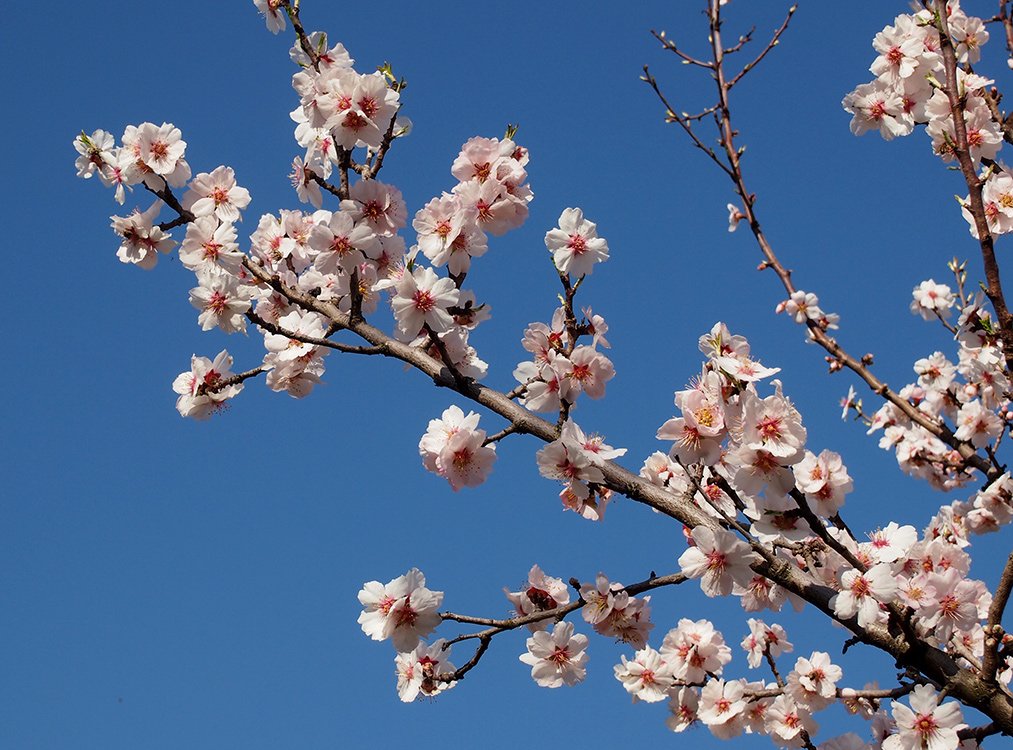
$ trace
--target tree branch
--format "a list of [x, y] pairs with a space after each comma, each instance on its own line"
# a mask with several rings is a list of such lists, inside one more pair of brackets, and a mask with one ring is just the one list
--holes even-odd
[[958, 91], [956, 53], [949, 34], [945, 0], [934, 0], [936, 26], [940, 37], [940, 49], [942, 53], [946, 75], [943, 89], [948, 100], [955, 133], [954, 152], [969, 191], [969, 209], [973, 217], [982, 254], [986, 283], [985, 291], [998, 319], [1000, 336], [1002, 340], [1007, 373], [1013, 373], [1013, 316], [1007, 306], [1002, 287], [999, 269], [994, 250], [993, 238], [985, 214], [982, 192], [982, 184], [970, 155], [966, 123], [964, 117], [965, 104]]

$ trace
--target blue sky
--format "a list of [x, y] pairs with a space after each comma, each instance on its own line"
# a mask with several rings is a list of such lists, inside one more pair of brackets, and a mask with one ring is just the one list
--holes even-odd
[[[290, 35], [270, 36], [250, 2], [170, 4], [111, 0], [98, 9], [58, 0], [12, 6], [1, 34], [8, 166], [0, 189], [13, 272], [23, 276], [8, 292], [10, 359], [0, 526], [0, 747], [41, 749], [398, 746], [543, 747], [570, 740], [595, 749], [627, 742], [672, 742], [662, 706], [632, 705], [611, 671], [623, 649], [592, 635], [588, 681], [575, 689], [539, 690], [520, 661], [524, 635], [498, 637], [478, 670], [438, 701], [402, 706], [394, 692], [393, 651], [364, 637], [356, 623], [360, 584], [420, 567], [451, 610], [492, 617], [508, 613], [502, 587], [517, 587], [533, 562], [554, 575], [589, 580], [600, 570], [625, 583], [677, 570], [681, 528], [628, 501], [617, 501], [599, 526], [560, 511], [554, 484], [538, 477], [532, 438], [507, 439], [489, 483], [457, 494], [421, 468], [416, 445], [428, 422], [457, 399], [393, 362], [329, 356], [326, 385], [301, 402], [252, 383], [227, 413], [207, 423], [184, 422], [175, 412], [171, 382], [193, 353], [212, 355], [227, 345], [242, 370], [260, 363], [260, 338], [201, 333], [186, 297], [192, 277], [177, 261], [163, 259], [151, 274], [118, 263], [108, 215], [123, 212], [106, 189], [74, 177], [72, 140], [78, 131], [168, 120], [182, 129], [194, 172], [230, 164], [254, 197], [239, 237], [247, 238], [260, 214], [300, 206], [286, 178], [293, 155]], [[765, 365], [777, 366], [808, 427], [811, 448], [841, 451], [857, 485], [845, 509], [852, 528], [870, 530], [895, 519], [921, 528], [946, 498], [903, 476], [858, 426], [840, 423], [837, 403], [854, 379], [826, 375], [822, 357], [774, 307], [783, 297], [774, 276], [755, 272], [759, 255], [746, 232], [726, 233], [728, 185], [663, 117], [659, 104], [638, 76], [648, 62], [677, 107], [690, 111], [711, 104], [709, 82], [660, 50], [647, 31], [663, 28], [693, 51], [706, 40], [698, 3], [642, 3], [386, 4], [383, 12], [305, 0], [303, 20], [344, 42], [362, 71], [389, 60], [410, 83], [401, 100], [416, 129], [390, 153], [382, 178], [401, 187], [412, 212], [453, 184], [449, 165], [469, 136], [500, 136], [507, 122], [519, 122], [535, 197], [526, 226], [495, 241], [468, 281], [494, 312], [472, 341], [490, 365], [489, 385], [509, 389], [525, 324], [551, 316], [558, 287], [541, 240], [565, 206], [580, 206], [609, 241], [612, 258], [586, 282], [581, 299], [607, 318], [617, 372], [604, 401], [580, 405], [577, 421], [629, 450], [626, 465], [635, 470], [660, 444], [654, 432], [673, 413], [672, 394], [699, 370], [698, 336], [720, 319], [748, 338]], [[952, 197], [964, 187], [932, 157], [924, 133], [893, 143], [850, 136], [841, 96], [870, 77], [871, 37], [907, 4], [853, 3], [846, 14], [814, 2], [801, 8], [782, 46], [735, 93], [735, 114], [762, 223], [797, 283], [842, 317], [840, 340], [854, 352], [874, 352], [881, 377], [897, 387], [911, 379], [911, 362], [953, 342], [906, 311], [912, 287], [930, 275], [943, 282], [949, 257], [970, 257], [972, 276], [981, 277], [974, 246]], [[747, 674], [741, 650], [746, 621], [734, 604], [706, 600], [694, 585], [654, 596], [655, 642], [681, 617], [712, 619], [737, 651], [728, 675]], [[816, 616], [764, 616], [783, 623], [801, 656], [819, 647], [837, 656], [845, 636]], [[891, 661], [873, 652], [854, 650], [840, 660], [849, 686], [892, 677]], [[730, 32], [756, 24], [760, 37], [781, 21], [780, 4], [732, 2]], [[1011, 546], [1005, 533], [978, 542], [976, 576], [995, 581], [991, 560]], [[819, 739], [864, 726], [827, 711]], [[487, 414], [482, 423], [491, 433], [502, 425]], [[718, 746], [704, 730], [693, 741]]]

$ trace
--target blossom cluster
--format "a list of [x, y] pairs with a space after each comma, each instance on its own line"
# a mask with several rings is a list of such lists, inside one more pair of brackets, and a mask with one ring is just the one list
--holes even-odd
[[[488, 369], [469, 342], [469, 333], [489, 316], [489, 308], [462, 286], [472, 259], [486, 253], [489, 235], [500, 235], [524, 222], [533, 195], [527, 181], [528, 151], [509, 138], [473, 138], [466, 143], [450, 169], [458, 184], [417, 212], [412, 223], [418, 242], [409, 249], [401, 232], [408, 224], [408, 211], [401, 191], [366, 174], [346, 187], [334, 210], [324, 209], [322, 187], [337, 192], [326, 180], [355, 149], [364, 149], [368, 163], [409, 128], [398, 116], [399, 87], [386, 72], [359, 74], [343, 44], [329, 46], [326, 35], [316, 32], [307, 37], [314, 59], [297, 43], [290, 54], [300, 69], [292, 78], [300, 102], [293, 114], [296, 141], [306, 152], [294, 161], [292, 179], [298, 198], [313, 205], [314, 211], [285, 210], [261, 216], [250, 238], [249, 254], [240, 251], [236, 226], [252, 199], [227, 165], [192, 177], [181, 132], [171, 124], [128, 126], [119, 146], [108, 132], [81, 133], [74, 142], [79, 177], [98, 177], [122, 204], [126, 190], [141, 182], [164, 200], [175, 201], [171, 188], [187, 188], [177, 203], [170, 203], [180, 218], [159, 224], [158, 217], [165, 204], [157, 199], [149, 209], [113, 219], [113, 229], [120, 238], [119, 260], [149, 269], [178, 243], [168, 234], [174, 226], [187, 226], [178, 257], [197, 277], [189, 296], [203, 330], [219, 329], [226, 333], [245, 332], [248, 319], [263, 333], [266, 352], [262, 365], [268, 387], [301, 398], [308, 395], [324, 374], [331, 320], [260, 281], [265, 274], [315, 301], [351, 315], [375, 314], [382, 296], [388, 295], [396, 336], [452, 367], [461, 377], [481, 379]], [[204, 408], [210, 399], [219, 405], [242, 389], [177, 386], [179, 412], [186, 416], [206, 417], [215, 410]], [[594, 226], [580, 220], [574, 229], [588, 237], [586, 258], [604, 258], [603, 240], [594, 239]], [[259, 6], [273, 32], [284, 27], [283, 8], [270, 1]], [[476, 454], [484, 459], [493, 451], [476, 446]], [[185, 375], [187, 382], [203, 376], [194, 369]], [[418, 263], [423, 256], [432, 267]]]
[[[924, 125], [934, 151], [945, 163], [957, 159], [958, 137], [954, 122], [957, 117], [943, 83], [947, 78], [939, 35], [933, 11], [922, 9], [914, 13], [900, 15], [874, 37], [873, 46], [878, 54], [869, 69], [876, 77], [872, 82], [861, 85], [844, 97], [843, 106], [852, 116], [851, 129], [857, 136], [876, 129], [886, 140], [910, 134], [917, 125]], [[994, 105], [987, 88], [995, 82], [972, 72], [970, 66], [979, 61], [982, 47], [990, 38], [983, 19], [965, 14], [958, 0], [949, 0], [945, 22], [959, 63], [965, 66], [956, 68], [956, 90], [959, 97], [969, 157], [976, 169], [985, 165], [983, 194], [984, 214], [990, 233], [997, 235], [1013, 231], [1013, 176], [1002, 163], [994, 163], [1003, 141], [1002, 122], [997, 122], [992, 112]], [[969, 197], [962, 200], [962, 211], [972, 235], [977, 238], [979, 230], [969, 205]]]
[[[810, 747], [819, 727], [814, 715], [837, 703], [870, 722], [870, 742], [851, 732], [823, 742], [819, 747], [831, 750], [909, 750], [928, 747], [952, 749], [959, 746], [958, 731], [967, 726], [957, 702], [944, 703], [931, 684], [910, 684], [893, 691], [878, 691], [874, 685], [861, 689], [838, 687], [844, 672], [826, 652], [816, 651], [795, 660], [792, 670], [782, 677], [775, 664], [778, 657], [794, 650], [783, 628], [750, 618], [749, 632], [741, 644], [747, 655], [749, 667], [755, 669], [768, 661], [776, 680], [729, 678], [723, 674], [733, 655], [722, 634], [709, 621], [682, 619], [664, 638], [659, 649], [646, 646], [614, 667], [615, 677], [636, 702], [668, 702], [669, 716], [667, 726], [676, 733], [701, 724], [720, 740], [747, 734], [766, 735], [778, 748]], [[894, 699], [888, 712], [880, 698], [909, 694], [910, 707]]]
[[420, 441], [419, 448], [426, 469], [446, 479], [455, 492], [463, 487], [474, 487], [484, 482], [496, 457], [495, 444], [486, 444], [486, 431], [478, 429], [479, 415], [471, 411], [466, 417], [460, 407], [452, 406], [443, 412], [441, 419], [430, 421], [427, 432]]
[[[955, 295], [948, 286], [929, 279], [913, 290], [912, 311], [928, 320], [936, 319], [945, 323], [955, 309], [960, 313], [954, 330], [957, 349], [956, 363], [939, 350], [917, 360], [912, 367], [918, 378], [897, 392], [920, 413], [937, 422], [951, 425], [954, 437], [978, 449], [995, 446], [1008, 427], [1010, 382], [1006, 374], [1003, 348], [982, 292], [971, 296]], [[870, 434], [882, 431], [879, 446], [895, 452], [899, 466], [905, 472], [925, 479], [941, 489], [953, 489], [973, 480], [973, 475], [960, 464], [960, 454], [892, 403], [885, 403], [867, 419]], [[978, 528], [994, 527], [1007, 521], [990, 519], [980, 511], [972, 522]]]
[[420, 639], [430, 634], [441, 621], [438, 610], [443, 600], [444, 593], [427, 589], [424, 575], [415, 568], [383, 585], [377, 581], [367, 582], [357, 596], [364, 609], [357, 619], [364, 633], [376, 641], [391, 640], [397, 653], [395, 658], [398, 694], [402, 701], [410, 702], [420, 695], [432, 696], [453, 686], [455, 681], [438, 679], [442, 673], [454, 673], [455, 667], [447, 660], [445, 642], [439, 639], [428, 645]]

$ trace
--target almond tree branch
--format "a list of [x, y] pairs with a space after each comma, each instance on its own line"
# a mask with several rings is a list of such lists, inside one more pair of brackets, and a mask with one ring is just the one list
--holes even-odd
[[[770, 41], [764, 49], [736, 75], [727, 84], [728, 91], [737, 84], [741, 79], [758, 65], [770, 51], [779, 44], [780, 38], [786, 31], [794, 13], [797, 11], [798, 5], [794, 4], [789, 9], [786, 17], [782, 24], [774, 33]], [[732, 52], [737, 51], [737, 47], [722, 51], [724, 56]]]
[[340, 188], [328, 182], [322, 177], [314, 172], [312, 169], [304, 168], [304, 170], [307, 180], [311, 180], [316, 183], [322, 188], [336, 197], [340, 200], [343, 200]]
[[[841, 619], [829, 604], [836, 591], [824, 585], [785, 559], [763, 559], [752, 566], [753, 570], [805, 600], [856, 634], [857, 639], [889, 653], [902, 666], [909, 666], [934, 681], [949, 684], [952, 694], [986, 714], [1005, 731], [1013, 731], [1013, 702], [1003, 695], [990, 691], [978, 676], [960, 668], [951, 656], [919, 640], [896, 635], [881, 625], [859, 626], [855, 617]], [[362, 320], [355, 320], [332, 304], [290, 287], [252, 259], [244, 261], [250, 273], [295, 304], [324, 316], [339, 327], [353, 332], [385, 356], [404, 362], [430, 377], [437, 386], [448, 388], [502, 416], [515, 426], [517, 432], [530, 434], [545, 442], [557, 440], [555, 426], [515, 403], [504, 394], [468, 379], [455, 379], [444, 364], [420, 349], [401, 342]], [[691, 528], [702, 525], [714, 528], [718, 522], [689, 501], [636, 475], [612, 461], [606, 461], [599, 467], [603, 475], [602, 485], [635, 501], [649, 506]]]
[[315, 337], [287, 330], [263, 318], [251, 309], [245, 313], [246, 317], [252, 322], [270, 333], [288, 338], [292, 340], [331, 349], [345, 353], [371, 355], [384, 354], [383, 346], [374, 346], [368, 347], [349, 345], [323, 338]]
[[[640, 78], [650, 86], [665, 108], [666, 112], [666, 122], [678, 124], [693, 142], [696, 147], [702, 151], [730, 178], [734, 179], [734, 175], [727, 165], [720, 159], [713, 148], [704, 144], [692, 129], [692, 118], [688, 116], [683, 117], [676, 113], [674, 109], [667, 100], [654, 76], [650, 72], [646, 64], [643, 69], [645, 74]], [[713, 113], [716, 109], [708, 108], [700, 117]]]
[[667, 38], [665, 31], [657, 32], [651, 29], [651, 34], [667, 49], [682, 59], [683, 64], [688, 64], [707, 69], [713, 68], [713, 62], [700, 60], [689, 55], [681, 51], [676, 44]]
[[483, 447], [499, 441], [517, 431], [513, 425], [510, 425], [502, 430], [486, 438], [483, 442]]
[[948, 29], [945, 0], [934, 0], [935, 22], [940, 38], [940, 49], [942, 53], [946, 74], [943, 88], [948, 100], [955, 133], [954, 151], [969, 191], [969, 209], [973, 217], [981, 249], [986, 281], [985, 290], [998, 319], [999, 331], [1003, 346], [1007, 373], [1013, 373], [1013, 316], [1007, 306], [1002, 287], [998, 264], [995, 256], [993, 238], [986, 219], [982, 194], [983, 182], [978, 175], [970, 154], [966, 124], [964, 117], [965, 103], [958, 90], [956, 53]]
[[[797, 291], [791, 279], [791, 271], [785, 268], [776, 255], [762, 230], [755, 211], [755, 197], [746, 186], [741, 166], [741, 152], [735, 145], [729, 102], [729, 86], [724, 73], [724, 50], [720, 41], [720, 16], [712, 1], [710, 16], [714, 79], [717, 85], [718, 109], [715, 114], [720, 132], [720, 142], [726, 160], [720, 159], [713, 149], [703, 144], [688, 122], [676, 114], [662, 92], [656, 80], [646, 69], [643, 78], [656, 93], [666, 110], [666, 120], [680, 125], [697, 147], [704, 151], [732, 181], [742, 202], [745, 217], [765, 259], [763, 267], [773, 268], [789, 296]], [[877, 378], [862, 360], [849, 354], [815, 321], [806, 320], [812, 340], [821, 345], [832, 357], [861, 377], [871, 389], [893, 405], [908, 418], [956, 450], [966, 465], [979, 470], [990, 479], [995, 479], [1001, 474], [967, 442], [957, 440], [947, 426], [923, 413]]]
[[375, 161], [368, 165], [363, 167], [359, 172], [363, 180], [374, 179], [382, 167], [386, 155], [395, 139], [394, 132], [399, 109], [392, 116], [385, 132], [379, 148], [375, 156]]
[[802, 516], [813, 531], [820, 539], [825, 544], [844, 559], [855, 569], [863, 573], [867, 571], [867, 567], [846, 547], [829, 534], [826, 527], [809, 506], [806, 498], [797, 488], [792, 487], [789, 494], [796, 503]]
[[961, 740], [973, 739], [979, 743], [986, 737], [1000, 733], [1002, 730], [993, 721], [989, 724], [977, 727], [966, 727], [958, 731], [958, 738]]
[[183, 208], [179, 201], [163, 178], [162, 179], [162, 187], [157, 190], [150, 187], [146, 182], [142, 182], [145, 189], [159, 198], [171, 209], [177, 213], [177, 218], [171, 221], [159, 224], [158, 227], [163, 231], [167, 231], [178, 226], [194, 221], [196, 217], [193, 213]]
[[227, 387], [238, 384], [250, 378], [254, 377], [267, 371], [265, 368], [261, 366], [241, 373], [235, 374], [227, 378], [219, 380], [211, 385], [201, 385], [198, 389], [198, 395], [217, 392]]
[[[475, 654], [469, 662], [453, 672], [441, 674], [436, 679], [445, 682], [458, 680], [468, 671], [474, 667], [485, 652], [494, 636], [533, 623], [550, 619], [561, 620], [586, 604], [579, 596], [576, 601], [550, 609], [503, 620], [475, 617], [448, 612], [439, 613], [442, 620], [468, 624], [489, 625], [487, 629], [475, 633], [462, 635], [448, 641], [443, 648], [448, 648], [453, 644], [467, 640], [478, 639], [480, 644]], [[644, 581], [626, 586], [620, 589], [632, 596], [661, 587], [681, 584], [688, 579], [682, 574], [673, 574], [659, 577], [654, 576]]]
[[987, 680], [994, 680], [999, 665], [998, 650], [1004, 631], [1001, 624], [1002, 618], [1013, 588], [1013, 553], [1010, 553], [1001, 576], [989, 608], [985, 633], [984, 657], [982, 667], [983, 677]]
[[314, 69], [319, 71], [319, 56], [311, 44], [300, 19], [299, 1], [291, 2], [291, 0], [281, 0], [281, 7], [285, 8], [288, 16], [292, 23], [299, 45], [309, 58]]

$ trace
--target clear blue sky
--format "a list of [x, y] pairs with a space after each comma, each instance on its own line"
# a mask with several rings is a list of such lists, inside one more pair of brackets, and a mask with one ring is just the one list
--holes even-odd
[[[683, 546], [679, 527], [628, 501], [617, 501], [600, 526], [561, 512], [554, 484], [537, 477], [534, 439], [507, 439], [489, 483], [457, 494], [421, 468], [416, 445], [429, 420], [458, 400], [393, 362], [329, 357], [326, 385], [302, 402], [252, 383], [228, 413], [207, 423], [184, 422], [175, 412], [171, 382], [195, 352], [211, 356], [226, 345], [242, 369], [261, 361], [261, 338], [201, 333], [186, 297], [192, 277], [178, 262], [163, 260], [151, 274], [118, 263], [108, 216], [121, 211], [107, 190], [74, 177], [72, 138], [82, 129], [122, 133], [125, 124], [170, 121], [182, 129], [195, 173], [230, 164], [254, 197], [239, 237], [246, 239], [261, 213], [299, 206], [286, 178], [293, 155], [290, 35], [272, 37], [249, 2], [178, 4], [110, 0], [98, 6], [57, 0], [10, 5], [1, 31], [6, 169], [0, 192], [8, 238], [8, 358], [0, 540], [0, 748], [36, 750], [145, 748], [546, 747], [572, 742], [591, 748], [681, 741], [664, 728], [664, 707], [632, 704], [611, 672], [623, 649], [592, 635], [588, 681], [574, 689], [538, 689], [520, 661], [524, 635], [497, 638], [482, 665], [439, 701], [402, 706], [395, 695], [392, 648], [367, 640], [356, 623], [360, 584], [420, 567], [452, 610], [494, 617], [508, 613], [501, 587], [518, 585], [535, 562], [554, 575], [590, 580], [600, 569], [624, 583], [675, 570]], [[495, 312], [473, 341], [491, 366], [489, 384], [509, 389], [525, 324], [551, 316], [557, 289], [541, 239], [565, 206], [581, 206], [610, 243], [612, 258], [591, 277], [582, 298], [609, 320], [617, 374], [604, 401], [581, 405], [580, 424], [629, 449], [626, 465], [635, 470], [659, 444], [653, 433], [673, 413], [672, 394], [700, 369], [696, 338], [720, 318], [749, 338], [764, 363], [777, 367], [804, 416], [813, 448], [841, 451], [856, 482], [845, 511], [853, 527], [867, 531], [895, 519], [922, 527], [945, 498], [896, 472], [893, 458], [837, 416], [850, 376], [826, 376], [822, 357], [774, 307], [782, 295], [774, 277], [754, 271], [760, 257], [746, 232], [726, 233], [728, 185], [671, 125], [638, 75], [649, 62], [678, 108], [690, 110], [711, 104], [709, 83], [659, 50], [647, 31], [662, 28], [697, 50], [706, 37], [698, 3], [387, 3], [380, 14], [369, 7], [304, 0], [304, 23], [343, 41], [364, 71], [388, 59], [410, 83], [402, 98], [416, 131], [392, 150], [382, 178], [403, 188], [411, 213], [454, 183], [448, 169], [461, 144], [473, 135], [501, 135], [506, 122], [520, 122], [535, 198], [527, 225], [492, 244], [468, 280]], [[842, 316], [841, 340], [856, 352], [874, 351], [879, 373], [897, 387], [912, 378], [912, 360], [952, 345], [947, 336], [907, 313], [911, 287], [930, 275], [942, 279], [953, 254], [979, 262], [953, 199], [963, 183], [934, 160], [922, 132], [894, 144], [850, 136], [841, 96], [870, 77], [871, 38], [907, 4], [901, 3], [804, 4], [783, 44], [737, 92], [736, 117], [762, 222], [798, 284]], [[654, 597], [655, 643], [681, 617], [711, 617], [736, 649], [729, 676], [746, 675], [743, 614], [686, 586]], [[801, 656], [818, 647], [839, 655], [843, 634], [817, 617], [785, 615], [781, 621]], [[893, 676], [889, 659], [858, 648], [841, 660], [849, 686]], [[781, 3], [731, 3], [731, 30], [757, 25], [760, 37], [781, 22]], [[1009, 548], [1009, 533], [979, 543], [976, 576], [996, 580], [988, 561]], [[828, 712], [819, 740], [862, 725]], [[969, 4], [969, 12], [991, 13], [993, 4]], [[718, 747], [705, 730], [692, 741]]]

